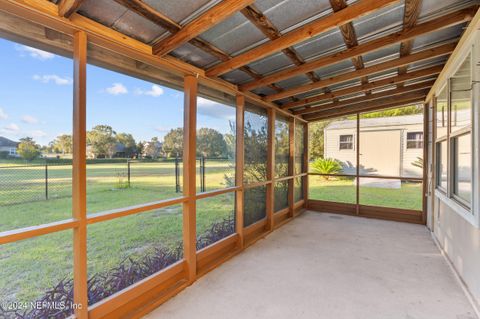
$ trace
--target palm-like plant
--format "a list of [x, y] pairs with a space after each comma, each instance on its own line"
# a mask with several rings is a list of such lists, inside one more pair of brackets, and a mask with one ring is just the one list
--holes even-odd
[[[320, 174], [336, 174], [341, 172], [342, 170], [342, 166], [338, 160], [330, 158], [317, 158], [312, 164], [312, 168], [313, 172]], [[325, 178], [328, 179], [328, 176]]]

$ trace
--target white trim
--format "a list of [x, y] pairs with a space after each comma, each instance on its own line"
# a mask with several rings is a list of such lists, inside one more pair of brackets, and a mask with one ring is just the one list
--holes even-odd
[[452, 262], [436, 237], [434, 232], [430, 232], [432, 238], [435, 244], [440, 251], [449, 268], [457, 281], [461, 287], [464, 293], [472, 307], [476, 316], [476, 317], [480, 319], [480, 306], [477, 302], [475, 298], [466, 284], [463, 280], [459, 273]]
[[437, 189], [435, 189], [435, 193], [434, 195], [445, 204], [453, 210], [453, 211], [466, 220], [472, 225], [477, 228], [480, 228], [479, 221], [477, 217], [474, 213], [463, 206], [453, 199], [448, 197], [440, 191]]

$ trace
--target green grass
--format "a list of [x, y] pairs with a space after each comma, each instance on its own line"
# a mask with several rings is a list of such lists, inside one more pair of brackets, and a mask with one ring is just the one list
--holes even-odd
[[[150, 252], [157, 246], [176, 247], [182, 240], [182, 208], [180, 204], [162, 209], [138, 214], [88, 226], [88, 276], [111, 269], [127, 258], [138, 258]], [[73, 264], [72, 251], [72, 230], [60, 232], [0, 246], [0, 268], [2, 272], [0, 279], [0, 301], [33, 301], [61, 280], [72, 277]], [[49, 200], [45, 200], [44, 167], [16, 167], [4, 175], [7, 183], [0, 181], [0, 232], [71, 218], [71, 170], [70, 166], [49, 166]], [[120, 163], [87, 165], [87, 208], [88, 214], [176, 197], [183, 194], [175, 192], [174, 162], [154, 163], [134, 163], [131, 167], [131, 187], [126, 188], [126, 164]], [[234, 197], [230, 194], [197, 201], [197, 232], [200, 234], [209, 228], [212, 223], [223, 219], [233, 213], [234, 205]], [[228, 162], [207, 160], [206, 177], [207, 191], [228, 186], [224, 175], [232, 175], [234, 168]], [[9, 201], [29, 201], [11, 205]]]
[[[360, 204], [366, 205], [397, 208], [417, 210], [422, 210], [422, 183], [402, 183], [400, 189], [394, 189], [360, 186]], [[356, 203], [356, 187], [354, 183], [354, 179], [330, 180], [324, 180], [321, 178], [312, 176], [309, 180], [309, 198], [312, 199], [336, 202], [345, 203]]]

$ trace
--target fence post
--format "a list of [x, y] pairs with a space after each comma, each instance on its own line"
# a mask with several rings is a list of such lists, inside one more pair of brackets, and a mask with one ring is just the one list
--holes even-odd
[[201, 177], [202, 179], [202, 190], [200, 191], [205, 192], [206, 190], [205, 179], [206, 163], [205, 165], [206, 161], [206, 159], [202, 154], [203, 168]]
[[45, 167], [45, 197], [47, 201], [48, 199], [48, 165], [46, 162]]
[[176, 189], [176, 193], [178, 193], [180, 192], [179, 177], [179, 168], [178, 153], [175, 158], [175, 177]]
[[130, 160], [127, 160], [127, 171], [128, 185], [129, 189], [130, 187], [130, 182], [131, 170], [130, 166], [131, 164]]

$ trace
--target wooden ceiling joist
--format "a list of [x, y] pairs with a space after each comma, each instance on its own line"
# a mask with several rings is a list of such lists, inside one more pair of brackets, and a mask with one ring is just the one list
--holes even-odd
[[275, 39], [239, 55], [226, 62], [214, 66], [206, 71], [207, 76], [218, 76], [275, 53], [315, 36], [323, 32], [329, 31], [338, 26], [353, 21], [353, 20], [399, 1], [400, 0], [361, 0], [346, 8], [330, 15], [324, 18], [319, 19], [305, 25], [287, 33], [279, 38]]
[[347, 106], [340, 108], [327, 110], [323, 112], [319, 112], [314, 114], [305, 115], [304, 119], [308, 121], [316, 121], [334, 117], [343, 116], [357, 113], [358, 112], [373, 111], [379, 109], [395, 107], [417, 103], [423, 103], [428, 92], [428, 90], [424, 90], [422, 91], [405, 94], [398, 96], [393, 96], [388, 98], [382, 99], [375, 101], [369, 101], [357, 104], [353, 106]]
[[[403, 30], [407, 30], [413, 28], [417, 22], [420, 11], [422, 0], [405, 0], [404, 12], [403, 23]], [[400, 47], [400, 57], [403, 57], [409, 55], [412, 49], [413, 45], [413, 39], [401, 42]], [[408, 67], [407, 65], [399, 68], [399, 74], [403, 74], [407, 72]]]
[[[174, 34], [181, 29], [181, 25], [177, 23], [142, 1], [138, 0], [114, 0], [118, 3], [131, 10], [137, 14], [143, 17], [165, 29]], [[189, 43], [202, 50], [216, 57], [222, 61], [227, 61], [232, 58], [225, 52], [216, 47], [210, 43], [198, 37], [190, 39]], [[239, 69], [246, 73], [255, 80], [261, 79], [262, 76], [247, 66], [245, 66]], [[277, 92], [281, 92], [283, 90], [274, 84], [270, 84], [267, 86]]]
[[[241, 10], [241, 13], [253, 24], [265, 35], [271, 40], [277, 39], [281, 37], [281, 33], [265, 15], [254, 5], [250, 5]], [[301, 58], [293, 47], [289, 47], [282, 50], [282, 51], [294, 64], [298, 66], [304, 64], [305, 62], [302, 57]], [[307, 72], [306, 75], [312, 82], [316, 82], [320, 80], [318, 76], [313, 72]]]
[[477, 7], [472, 7], [457, 11], [435, 19], [419, 24], [412, 28], [407, 30], [403, 30], [365, 43], [337, 53], [310, 61], [300, 66], [286, 69], [264, 77], [260, 80], [254, 81], [241, 85], [240, 88], [245, 91], [268, 85], [270, 83], [278, 82], [311, 71], [340, 62], [347, 59], [358, 56], [404, 41], [439, 30], [463, 23], [471, 20], [475, 14]]
[[409, 93], [421, 90], [428, 89], [434, 84], [434, 80], [430, 80], [432, 81], [423, 82], [416, 84], [405, 86], [399, 88], [386, 90], [381, 92], [367, 95], [349, 99], [331, 103], [309, 108], [306, 108], [298, 111], [292, 112], [296, 115], [301, 115], [320, 112], [332, 109], [335, 109], [364, 102], [376, 100], [392, 96]]
[[[349, 49], [353, 47], [358, 46], [358, 42], [355, 30], [352, 22], [339, 26], [340, 30], [346, 46]], [[330, 0], [330, 3], [333, 10], [335, 12], [339, 11], [347, 7], [346, 0]], [[364, 64], [362, 56], [356, 56], [351, 58], [352, 63], [357, 71], [364, 68]], [[362, 77], [361, 80], [362, 84], [368, 84], [368, 77]]]
[[288, 103], [282, 105], [282, 109], [289, 109], [300, 106], [307, 105], [328, 100], [330, 100], [358, 92], [364, 92], [383, 87], [396, 84], [403, 83], [407, 81], [419, 79], [434, 75], [438, 75], [443, 69], [443, 65], [436, 66], [411, 72], [401, 75], [370, 82], [371, 83], [346, 88], [319, 95]]
[[285, 90], [282, 92], [269, 95], [264, 98], [267, 101], [274, 101], [311, 91], [316, 90], [335, 84], [345, 82], [392, 69], [415, 62], [418, 62], [424, 60], [432, 59], [436, 57], [448, 55], [455, 49], [457, 43], [449, 43], [428, 49], [400, 58], [373, 65], [363, 69], [341, 74], [337, 76], [322, 80], [318, 82], [297, 87]]
[[76, 12], [83, 1], [84, 0], [61, 0], [58, 5], [58, 12], [59, 16], [63, 17], [68, 18], [74, 13]]
[[250, 5], [255, 0], [224, 0], [202, 14], [200, 16], [184, 26], [174, 34], [159, 42], [153, 46], [152, 50], [154, 55], [164, 56], [178, 47], [192, 39], [221, 22], [246, 6]]

